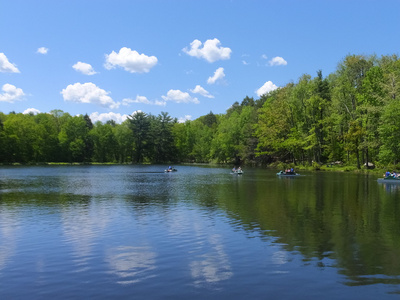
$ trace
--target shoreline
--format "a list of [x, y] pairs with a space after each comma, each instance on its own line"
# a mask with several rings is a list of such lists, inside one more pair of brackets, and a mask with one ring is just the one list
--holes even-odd
[[[282, 164], [274, 165], [262, 166], [243, 165], [244, 168], [248, 167], [255, 168], [260, 168], [280, 170], [285, 168], [292, 167], [297, 170], [307, 171], [314, 172], [345, 172], [367, 174], [383, 174], [389, 170], [397, 169], [389, 167], [384, 169], [380, 168], [368, 169], [364, 167], [359, 169], [353, 166], [329, 166], [325, 164], [320, 166], [311, 166], [293, 165], [289, 164], [286, 166], [282, 166]], [[64, 162], [47, 162], [45, 163], [13, 163], [7, 164], [1, 163], [0, 167], [5, 166], [63, 166], [106, 165], [160, 165], [171, 164], [169, 163], [111, 163], [87, 162], [83, 163], [75, 162], [70, 163]], [[211, 167], [213, 166], [218, 167], [229, 166], [232, 164], [205, 163], [178, 163], [177, 165], [209, 166]]]

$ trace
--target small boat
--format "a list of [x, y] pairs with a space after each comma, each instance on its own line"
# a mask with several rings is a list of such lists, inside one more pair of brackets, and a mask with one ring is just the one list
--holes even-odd
[[289, 172], [281, 171], [277, 173], [276, 174], [276, 175], [281, 176], [292, 177], [296, 176], [300, 176], [300, 174], [293, 171], [294, 172]]
[[230, 174], [233, 174], [242, 175], [243, 173], [242, 169], [240, 168], [237, 169], [233, 168]]
[[400, 178], [398, 177], [389, 176], [389, 177], [380, 178], [377, 180], [379, 184], [380, 183], [389, 183], [400, 184]]
[[171, 172], [175, 172], [178, 170], [174, 168], [170, 168], [172, 169], [166, 169], [165, 171], [166, 173]]

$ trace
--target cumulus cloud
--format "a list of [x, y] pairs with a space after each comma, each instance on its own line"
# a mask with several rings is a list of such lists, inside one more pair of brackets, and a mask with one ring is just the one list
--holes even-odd
[[104, 123], [110, 120], [114, 120], [116, 123], [120, 124], [125, 121], [128, 117], [128, 115], [124, 114], [122, 115], [118, 113], [111, 112], [107, 113], [103, 113], [99, 114], [98, 112], [93, 112], [95, 113], [90, 114], [90, 118], [93, 122], [94, 123], [98, 121], [100, 121], [103, 123]]
[[270, 81], [268, 81], [264, 83], [264, 85], [257, 90], [256, 93], [259, 97], [265, 94], [267, 94], [272, 91], [277, 89], [278, 87]]
[[122, 104], [126, 106], [127, 106], [132, 103], [152, 104], [153, 103], [146, 98], [148, 97], [142, 96], [137, 95], [135, 99], [126, 98], [122, 100]]
[[120, 104], [119, 102], [114, 102], [112, 98], [109, 95], [109, 93], [90, 82], [82, 84], [78, 83], [72, 84], [67, 86], [67, 88], [63, 89], [61, 92], [65, 101], [68, 101], [82, 103], [90, 103], [95, 104], [113, 109], [118, 108]]
[[30, 108], [26, 109], [24, 112], [23, 110], [23, 114], [32, 114], [36, 115], [42, 112], [40, 112], [40, 111], [34, 108]]
[[37, 49], [37, 53], [42, 54], [47, 54], [49, 50], [49, 49], [45, 47], [41, 47]]
[[[190, 44], [190, 48], [186, 47], [182, 49], [183, 52], [191, 56], [198, 58], [202, 58], [211, 63], [220, 60], [225, 60], [230, 59], [230, 55], [232, 51], [230, 48], [220, 46], [220, 41], [215, 38], [207, 41], [203, 45], [202, 42], [196, 39]], [[204, 47], [201, 48], [202, 44]]]
[[137, 95], [135, 99], [126, 98], [122, 100], [122, 105], [128, 106], [133, 103], [138, 103], [152, 105], [165, 106], [166, 104], [166, 102], [157, 100], [153, 101], [148, 100], [147, 97]]
[[121, 67], [125, 70], [131, 73], [145, 73], [149, 72], [151, 68], [157, 64], [158, 60], [155, 56], [148, 56], [144, 54], [140, 54], [136, 51], [126, 47], [120, 49], [119, 53], [112, 51], [110, 54], [106, 55], [106, 59], [105, 68], [109, 70], [117, 67]]
[[270, 66], [274, 66], [287, 65], [287, 61], [285, 60], [281, 57], [278, 56], [273, 58], [268, 62]]
[[180, 117], [178, 120], [178, 123], [183, 123], [188, 120], [191, 120], [192, 116], [190, 115], [186, 115], [184, 117]]
[[78, 62], [72, 66], [75, 70], [82, 73], [83, 74], [88, 75], [92, 75], [96, 74], [96, 73], [93, 68], [90, 64], [81, 62], [80, 61]]
[[214, 98], [214, 96], [209, 93], [209, 92], [199, 85], [195, 85], [197, 86], [194, 89], [190, 90], [192, 93], [199, 94], [205, 97], [210, 98]]
[[188, 92], [183, 92], [179, 90], [172, 90], [172, 89], [167, 92], [167, 96], [163, 96], [161, 97], [165, 100], [163, 101], [172, 101], [178, 103], [193, 103], [197, 104], [200, 103], [198, 99], [195, 97], [191, 97]]
[[21, 100], [23, 99], [25, 95], [22, 89], [20, 88], [15, 87], [14, 85], [8, 84], [4, 84], [2, 88], [3, 93], [0, 94], [0, 102], [6, 102], [13, 103], [16, 101]]
[[15, 64], [9, 62], [8, 59], [4, 53], [0, 53], [0, 72], [19, 73], [21, 72], [18, 69]]
[[220, 67], [215, 71], [213, 76], [208, 78], [207, 83], [210, 84], [214, 84], [218, 81], [221, 81], [225, 76], [224, 72], [224, 68]]
[[166, 106], [166, 101], [159, 100], [155, 100], [154, 104], [160, 106]]

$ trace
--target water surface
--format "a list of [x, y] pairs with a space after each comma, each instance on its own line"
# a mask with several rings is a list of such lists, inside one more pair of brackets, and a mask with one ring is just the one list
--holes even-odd
[[195, 166], [177, 166], [178, 172], [164, 173], [165, 166], [48, 166], [44, 167], [0, 167], [0, 299], [69, 299], [74, 298], [119, 299], [393, 299], [399, 299], [400, 288], [400, 185], [383, 185], [376, 182], [377, 177], [344, 173], [308, 173], [296, 178], [278, 178], [273, 171], [262, 169], [245, 169], [244, 175], [231, 175], [229, 168], [215, 168]]

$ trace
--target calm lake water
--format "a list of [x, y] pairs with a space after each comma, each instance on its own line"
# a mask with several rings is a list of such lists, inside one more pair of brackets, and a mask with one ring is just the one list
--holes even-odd
[[308, 173], [296, 178], [278, 178], [272, 170], [245, 168], [243, 176], [231, 175], [229, 168], [215, 168], [196, 166], [177, 166], [178, 172], [164, 173], [165, 166], [51, 166], [45, 167], [0, 167], [0, 299], [304, 299], [400, 299], [400, 185], [385, 185], [377, 183], [377, 177], [343, 173]]

